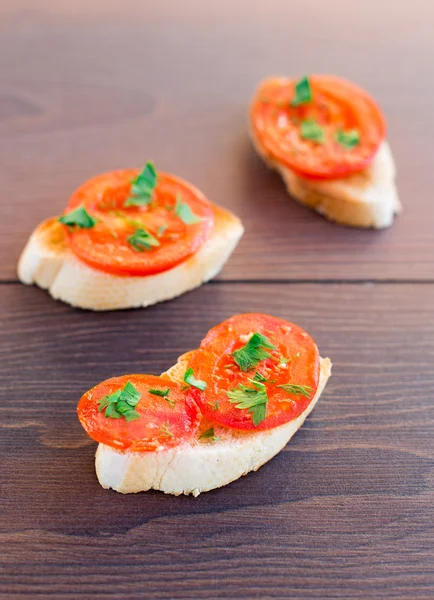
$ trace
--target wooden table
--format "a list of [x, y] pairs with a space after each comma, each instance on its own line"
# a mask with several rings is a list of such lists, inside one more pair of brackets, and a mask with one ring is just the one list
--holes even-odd
[[[345, 0], [219, 0], [158, 0], [152, 3], [138, 0], [3, 0], [0, 6], [0, 195], [1, 419], [0, 597], [9, 599], [142, 598], [432, 599], [434, 595], [434, 259], [434, 162], [434, 79], [432, 75], [434, 4], [429, 0], [365, 0], [362, 4]], [[99, 488], [93, 468], [94, 443], [83, 434], [74, 410], [82, 392], [105, 377], [128, 372], [161, 373], [183, 351], [195, 347], [211, 325], [241, 311], [263, 311], [295, 321], [313, 334], [322, 352], [334, 360], [334, 375], [318, 407], [289, 446], [258, 472], [198, 498], [178, 498], [152, 493], [124, 496]], [[147, 159], [196, 183], [212, 199], [240, 214], [247, 232], [219, 279], [174, 301], [143, 310], [93, 315], [55, 302], [43, 291], [17, 283], [16, 260], [32, 228], [46, 216], [61, 212], [72, 189], [98, 171], [141, 164]], [[389, 135], [399, 169], [399, 190], [406, 210], [389, 231], [352, 231], [329, 223], [288, 199], [278, 176], [267, 170], [254, 154], [246, 134], [246, 105], [257, 80], [272, 73], [302, 74], [311, 71], [337, 73], [351, 78], [375, 94], [388, 117]]]

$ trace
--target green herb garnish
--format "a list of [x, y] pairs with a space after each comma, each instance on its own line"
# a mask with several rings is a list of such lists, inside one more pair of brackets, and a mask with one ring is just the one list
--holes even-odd
[[189, 368], [185, 373], [183, 378], [185, 382], [189, 385], [197, 388], [203, 391], [205, 390], [207, 386], [206, 382], [199, 380], [194, 377], [194, 373], [192, 368]]
[[251, 387], [240, 384], [235, 388], [227, 392], [226, 393], [230, 402], [236, 404], [236, 408], [241, 409], [248, 409], [248, 411], [252, 416], [253, 424], [256, 426], [266, 418], [266, 411], [268, 400], [266, 389], [264, 384], [253, 379], [248, 380], [252, 383], [253, 387]]
[[253, 381], [264, 383], [275, 383], [276, 380], [271, 380], [264, 377], [261, 373], [257, 372], [256, 371], [254, 378], [253, 376]]
[[160, 389], [152, 388], [148, 390], [149, 393], [155, 395], [162, 397], [167, 397], [169, 394], [170, 390], [169, 388], [162, 390], [164, 389]]
[[161, 435], [164, 437], [168, 438], [173, 437], [173, 433], [170, 430], [170, 424], [168, 420], [167, 420], [165, 424], [161, 426], [160, 431]]
[[136, 230], [134, 234], [128, 237], [127, 242], [136, 250], [142, 252], [146, 249], [146, 250], [150, 250], [154, 247], [160, 246], [160, 242], [151, 234], [144, 229], [141, 228]]
[[256, 366], [259, 361], [269, 358], [272, 355], [266, 349], [273, 350], [276, 348], [267, 337], [257, 332], [251, 336], [251, 337], [247, 344], [241, 348], [233, 352], [233, 358], [242, 371], [247, 371]]
[[301, 395], [307, 398], [309, 398], [312, 391], [312, 388], [308, 386], [304, 386], [295, 384], [282, 384], [284, 385], [280, 385], [276, 386], [279, 387], [283, 389], [288, 393], [296, 395]]
[[171, 408], [174, 408], [176, 401], [169, 397], [170, 388], [164, 389], [162, 389], [152, 388], [147, 391], [151, 394], [162, 397], [168, 402]]
[[348, 149], [351, 149], [360, 143], [360, 134], [357, 129], [353, 129], [348, 131], [338, 130], [335, 135], [335, 138], [338, 143], [344, 146]]
[[140, 221], [131, 218], [127, 216], [121, 211], [117, 210], [110, 211], [110, 213], [122, 220], [126, 224], [136, 228], [142, 228], [144, 224]]
[[303, 104], [311, 102], [312, 98], [312, 92], [309, 80], [307, 76], [305, 76], [298, 81], [295, 86], [295, 95], [291, 102], [291, 106], [295, 107]]
[[183, 202], [181, 198], [180, 194], [178, 194], [175, 209], [175, 213], [184, 223], [188, 225], [198, 223], [203, 219], [194, 214], [189, 205]]
[[305, 139], [311, 140], [318, 143], [323, 143], [325, 140], [324, 131], [322, 127], [313, 119], [309, 119], [302, 122], [300, 126], [300, 136]]
[[215, 436], [214, 428], [213, 427], [203, 432], [199, 439], [209, 439], [213, 441], [214, 442], [216, 442], [220, 440], [220, 437]]
[[98, 220], [90, 215], [83, 206], [81, 206], [67, 214], [61, 216], [58, 221], [69, 227], [74, 227], [88, 229], [94, 227]]
[[166, 230], [168, 226], [165, 224], [158, 228], [157, 233], [158, 237], [161, 237]]
[[134, 206], [147, 205], [151, 204], [153, 193], [157, 184], [157, 174], [154, 166], [152, 162], [147, 162], [143, 170], [131, 183], [131, 195], [124, 203], [125, 206]]
[[115, 391], [115, 392], [100, 399], [99, 404], [98, 411], [101, 412], [105, 410], [105, 417], [118, 419], [124, 417], [128, 422], [140, 418], [140, 414], [134, 409], [141, 397], [141, 395], [135, 387], [128, 381], [123, 388]]

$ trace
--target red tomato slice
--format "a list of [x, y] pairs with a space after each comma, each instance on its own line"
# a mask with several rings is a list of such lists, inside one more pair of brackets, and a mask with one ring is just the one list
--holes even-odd
[[[135, 374], [111, 378], [99, 384], [84, 394], [79, 402], [77, 410], [80, 422], [91, 438], [116, 449], [140, 452], [157, 451], [176, 446], [189, 439], [198, 428], [201, 416], [197, 401], [202, 394], [197, 388], [190, 388], [183, 392], [181, 384], [151, 375], [139, 375]], [[127, 382], [131, 383], [142, 396], [134, 409], [140, 414], [140, 418], [127, 422], [125, 417], [114, 419], [105, 416], [105, 411], [98, 411], [100, 399], [124, 387]], [[151, 388], [163, 390], [170, 389], [168, 399], [148, 393]]]
[[[140, 170], [130, 169], [111, 172], [97, 176], [83, 184], [71, 197], [66, 212], [70, 212], [83, 204], [88, 213], [100, 220], [95, 226], [89, 229], [75, 229], [69, 232], [70, 248], [80, 259], [94, 268], [117, 275], [150, 275], [168, 270], [183, 262], [197, 251], [206, 239], [213, 225], [214, 215], [211, 203], [196, 188], [179, 178], [165, 173], [158, 173], [158, 182], [153, 194], [152, 205], [124, 206], [125, 202], [131, 194], [131, 181], [138, 176]], [[141, 227], [158, 239], [160, 245], [149, 250], [137, 251], [127, 240]], [[174, 210], [178, 196], [201, 221], [193, 224], [185, 224]]]
[[[197, 398], [203, 415], [216, 423], [230, 428], [242, 430], [265, 430], [274, 428], [298, 417], [307, 407], [315, 395], [318, 386], [320, 365], [318, 349], [310, 336], [299, 327], [281, 319], [261, 314], [243, 314], [232, 317], [210, 330], [197, 351], [193, 353], [189, 365], [193, 369], [195, 377], [207, 382], [206, 394]], [[239, 384], [252, 388], [252, 380], [257, 372], [271, 382], [264, 383], [268, 398], [266, 409], [266, 418], [255, 427], [249, 409], [237, 408], [235, 404], [230, 402], [226, 392], [237, 388]], [[242, 371], [234, 361], [233, 352], [246, 345], [251, 335], [256, 332], [266, 336], [276, 348], [271, 351], [271, 357], [258, 362], [257, 366], [246, 372]], [[304, 387], [307, 397], [294, 393], [288, 393], [279, 385], [295, 384]]]
[[[373, 99], [362, 89], [344, 79], [327, 75], [314, 75], [309, 77], [312, 94], [312, 101], [292, 107], [291, 102], [294, 97], [296, 81], [284, 78], [276, 78], [265, 80], [259, 87], [252, 103], [250, 113], [251, 125], [255, 137], [264, 148], [269, 157], [282, 163], [302, 176], [319, 179], [331, 179], [343, 177], [362, 170], [368, 166], [372, 160], [385, 136], [385, 123], [380, 109]], [[315, 120], [323, 129], [325, 138], [324, 143], [317, 143], [311, 140], [302, 138], [300, 134], [300, 124], [306, 120]], [[347, 131], [357, 129], [360, 135], [360, 142], [352, 148], [348, 148], [338, 142], [335, 137], [338, 131]]]

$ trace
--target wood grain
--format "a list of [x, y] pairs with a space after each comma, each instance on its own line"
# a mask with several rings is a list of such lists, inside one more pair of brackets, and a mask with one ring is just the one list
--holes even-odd
[[[0, 285], [0, 367], [2, 406], [1, 436], [2, 482], [0, 598], [54, 598], [64, 599], [79, 597], [136, 598], [432, 598], [434, 591], [434, 420], [432, 412], [434, 340], [434, 285], [314, 285], [232, 284], [220, 282], [205, 286], [170, 303], [144, 310], [97, 314], [75, 310], [51, 300], [41, 289], [16, 285]], [[317, 408], [289, 446], [266, 466], [226, 487], [195, 498], [178, 498], [152, 493], [124, 496], [99, 488], [92, 463], [96, 444], [87, 439], [76, 418], [75, 405], [82, 392], [103, 378], [127, 372], [162, 372], [184, 351], [196, 346], [208, 328], [227, 317], [241, 311], [263, 311], [298, 322], [314, 336], [323, 355], [332, 357], [334, 374]]]
[[[429, 0], [415, 0], [411, 3], [394, 0], [368, 0], [356, 5], [346, 0], [312, 0], [252, 2], [248, 0], [221, 0], [216, 4], [199, 0], [161, 0], [154, 2], [99, 0], [4, 0], [0, 7], [0, 145], [2, 216], [0, 223], [0, 277], [5, 280], [16, 279], [16, 261], [32, 228], [45, 217], [61, 212], [71, 192], [84, 180], [101, 171], [138, 164], [151, 157], [163, 169], [177, 173], [197, 184], [211, 199], [235, 210], [246, 224], [246, 235], [220, 278], [225, 279], [390, 279], [409, 280], [432, 279], [434, 274], [432, 190], [434, 186], [431, 145], [434, 136], [432, 63], [434, 4]], [[332, 225], [289, 199], [277, 174], [268, 171], [254, 153], [246, 133], [246, 107], [257, 81], [271, 73], [296, 74], [314, 71], [336, 73], [354, 80], [374, 94], [388, 116], [389, 136], [398, 163], [400, 192], [405, 210], [392, 229], [382, 232], [356, 231]]]
[[[431, 141], [434, 136], [432, 59], [434, 6], [431, 0], [365, 0], [361, 4], [344, 0], [268, 0], [262, 3], [245, 0], [159, 0], [151, 3], [138, 0], [4, 0], [0, 4], [0, 280], [0, 600], [101, 598], [126, 599], [288, 599], [431, 600], [434, 596], [434, 371], [434, 285]], [[75, 406], [82, 392], [106, 377], [129, 372], [162, 372], [185, 350], [196, 346], [210, 327], [236, 312], [263, 311], [295, 321], [312, 333], [322, 352], [334, 360], [333, 376], [317, 408], [288, 447], [258, 472], [198, 498], [178, 498], [152, 493], [124, 496], [100, 488], [94, 475], [94, 443], [86, 437], [76, 418]], [[16, 260], [32, 228], [41, 220], [62, 210], [72, 190], [96, 172], [143, 163], [147, 159], [194, 182], [212, 199], [240, 214], [247, 232], [218, 280], [172, 302], [146, 309], [93, 315], [53, 301], [44, 291], [16, 284]], [[385, 232], [356, 231], [336, 226], [290, 201], [278, 176], [266, 169], [254, 153], [246, 133], [246, 105], [258, 80], [270, 74], [301, 74], [311, 72], [333, 72], [354, 80], [374, 94], [387, 114], [390, 140], [397, 162], [404, 214]]]

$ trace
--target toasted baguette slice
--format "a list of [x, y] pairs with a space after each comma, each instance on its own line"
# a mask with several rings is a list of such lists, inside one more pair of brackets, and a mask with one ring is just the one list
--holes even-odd
[[[111, 488], [122, 493], [134, 493], [152, 489], [175, 495], [186, 494], [197, 496], [201, 493], [226, 485], [251, 471], [255, 471], [278, 453], [282, 449], [301, 426], [317, 402], [331, 373], [331, 363], [328, 359], [321, 359], [320, 378], [317, 393], [305, 411], [293, 421], [272, 430], [257, 432], [243, 432], [232, 430], [207, 422], [202, 422], [201, 431], [213, 426], [218, 441], [196, 439], [171, 449], [146, 453], [122, 452], [100, 443], [96, 453], [96, 471], [99, 482], [105, 488]], [[177, 363], [162, 376], [181, 383], [188, 364], [189, 352], [180, 357]]]
[[32, 234], [21, 256], [18, 267], [18, 277], [25, 285], [34, 283], [49, 291], [53, 298], [61, 300], [73, 306], [97, 311], [143, 307], [178, 296], [198, 286], [214, 277], [221, 269], [233, 251], [244, 231], [243, 227], [239, 219], [229, 211], [213, 205], [215, 216], [214, 226], [207, 240], [194, 255], [179, 265], [167, 271], [149, 276], [118, 276], [94, 269], [81, 261], [67, 247], [63, 226], [54, 217], [40, 224]]
[[279, 172], [284, 180], [289, 194], [300, 203], [312, 208], [322, 215], [331, 220], [344, 225], [363, 228], [384, 228], [391, 225], [395, 214], [399, 214], [401, 207], [395, 183], [396, 173], [393, 157], [387, 141], [382, 142], [370, 166], [363, 171], [344, 178], [332, 180], [319, 180], [304, 178], [271, 156], [251, 128], [250, 132], [253, 143], [257, 151], [268, 165]]

